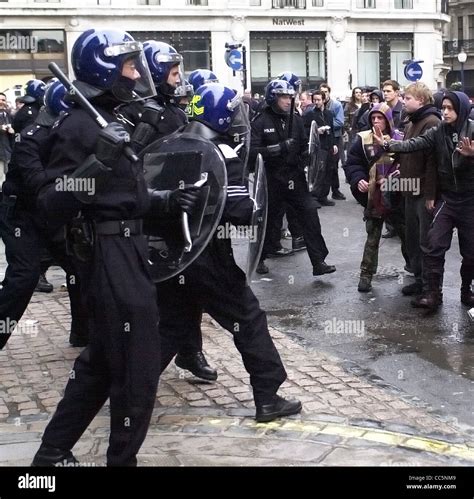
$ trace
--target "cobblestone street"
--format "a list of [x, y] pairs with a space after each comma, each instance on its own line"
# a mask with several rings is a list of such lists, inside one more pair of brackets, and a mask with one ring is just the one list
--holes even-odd
[[[216, 383], [202, 382], [171, 364], [161, 378], [154, 414], [148, 435], [139, 455], [139, 464], [147, 466], [163, 465], [350, 465], [406, 465], [445, 466], [474, 464], [474, 434], [472, 428], [458, 425], [455, 419], [441, 418], [425, 403], [373, 378], [359, 377], [344, 370], [339, 360], [301, 346], [275, 329], [272, 334], [288, 372], [288, 379], [281, 389], [282, 395], [298, 397], [304, 404], [303, 414], [267, 424], [257, 424], [253, 418], [255, 411], [247, 375], [229, 334], [221, 329], [206, 316], [203, 325], [205, 350], [211, 364], [218, 368], [219, 377]], [[80, 349], [70, 347], [68, 343], [69, 312], [67, 295], [57, 284], [53, 293], [48, 295], [36, 293], [19, 327], [20, 332], [12, 337], [6, 349], [0, 353], [0, 376], [2, 380], [0, 395], [0, 465], [28, 465], [39, 445], [43, 429], [61, 397], [72, 364]], [[108, 407], [105, 407], [73, 451], [84, 466], [104, 465], [108, 440]]]

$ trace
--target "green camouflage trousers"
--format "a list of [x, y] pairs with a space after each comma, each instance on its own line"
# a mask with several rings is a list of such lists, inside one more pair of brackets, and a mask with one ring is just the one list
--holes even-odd
[[361, 271], [361, 275], [368, 276], [372, 276], [377, 273], [379, 247], [384, 221], [387, 220], [395, 229], [401, 240], [402, 252], [408, 264], [405, 248], [405, 227], [403, 218], [399, 217], [389, 218], [366, 218], [366, 225], [367, 239], [366, 241], [362, 261], [360, 267]]

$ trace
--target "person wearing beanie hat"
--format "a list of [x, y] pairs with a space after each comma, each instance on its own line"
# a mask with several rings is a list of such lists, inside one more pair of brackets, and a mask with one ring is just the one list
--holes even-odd
[[427, 237], [428, 242], [423, 261], [423, 272], [427, 285], [420, 297], [414, 302], [414, 306], [433, 310], [437, 310], [443, 300], [441, 290], [444, 271], [445, 254], [450, 247], [454, 228], [458, 230], [459, 245], [462, 258], [461, 269], [461, 302], [470, 307], [474, 307], [474, 294], [471, 287], [474, 276], [474, 123], [469, 117], [471, 106], [469, 98], [465, 93], [456, 91], [446, 91], [442, 101], [443, 121], [420, 136], [403, 141], [386, 140], [380, 132], [376, 133], [375, 141], [388, 152], [409, 153], [422, 150], [432, 150], [437, 162], [438, 187], [440, 196], [433, 209], [433, 222]]
[[369, 114], [369, 121], [374, 129], [358, 133], [349, 151], [347, 161], [344, 167], [354, 197], [364, 208], [364, 219], [366, 223], [367, 238], [360, 267], [361, 271], [358, 287], [358, 292], [369, 292], [372, 288], [372, 277], [376, 273], [378, 264], [378, 252], [384, 220], [390, 220], [402, 242], [402, 254], [407, 255], [404, 249], [405, 239], [405, 232], [403, 215], [400, 209], [401, 198], [397, 189], [392, 189], [391, 185], [395, 185], [398, 174], [398, 160], [393, 154], [387, 154], [374, 140], [375, 128], [388, 139], [392, 138], [397, 139], [402, 137], [395, 129], [392, 117], [392, 110], [386, 103], [382, 102], [374, 105]]

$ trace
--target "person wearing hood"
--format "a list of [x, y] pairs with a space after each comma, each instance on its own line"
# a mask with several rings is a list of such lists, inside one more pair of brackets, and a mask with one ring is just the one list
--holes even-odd
[[[411, 269], [415, 277], [415, 283], [402, 287], [402, 294], [407, 295], [419, 295], [428, 284], [422, 280], [422, 269], [423, 253], [427, 244], [427, 235], [432, 219], [431, 213], [436, 199], [436, 161], [432, 150], [424, 150], [400, 156], [400, 189], [404, 197], [406, 234], [406, 248], [408, 255]], [[422, 135], [427, 130], [439, 124], [442, 115], [435, 106], [432, 93], [428, 87], [422, 82], [411, 83], [406, 89], [404, 99], [408, 122], [405, 128], [405, 140]]]
[[426, 308], [436, 311], [442, 300], [442, 283], [444, 271], [445, 253], [450, 249], [454, 227], [458, 230], [459, 245], [462, 261], [460, 272], [461, 276], [461, 302], [470, 307], [474, 307], [474, 296], [471, 286], [474, 275], [474, 122], [469, 119], [471, 106], [468, 96], [462, 92], [454, 91], [446, 91], [442, 103], [443, 121], [420, 136], [403, 141], [388, 140], [378, 131], [375, 138], [376, 142], [388, 152], [409, 153], [422, 150], [432, 150], [437, 162], [437, 172], [440, 197], [433, 210], [433, 222], [428, 234], [428, 245], [423, 261], [423, 270], [427, 284], [427, 289], [416, 301], [418, 307]]
[[365, 108], [362, 114], [358, 115], [357, 120], [357, 125], [358, 131], [370, 130], [371, 126], [369, 124], [369, 114], [374, 105], [381, 103], [384, 100], [382, 91], [378, 89], [374, 89], [369, 95], [369, 104]]
[[[365, 208], [364, 217], [366, 224], [367, 237], [360, 269], [360, 280], [358, 286], [359, 292], [369, 292], [372, 288], [372, 277], [376, 273], [378, 264], [378, 252], [383, 224], [386, 219], [390, 219], [402, 242], [402, 253], [404, 253], [404, 222], [403, 217], [399, 209], [400, 201], [399, 193], [391, 191], [392, 180], [398, 176], [398, 162], [394, 155], [385, 153], [381, 146], [375, 143], [375, 133], [371, 130], [357, 133], [357, 138], [349, 150], [347, 162], [344, 168], [351, 187], [351, 191], [358, 202]], [[397, 139], [402, 138], [396, 131], [393, 123], [391, 109], [385, 102], [374, 105], [369, 114], [369, 120], [374, 130], [378, 130], [384, 137]]]

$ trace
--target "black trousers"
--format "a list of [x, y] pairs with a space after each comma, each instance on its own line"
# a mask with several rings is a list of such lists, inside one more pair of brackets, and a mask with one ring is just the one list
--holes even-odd
[[195, 335], [200, 329], [203, 310], [233, 335], [235, 345], [241, 355], [245, 368], [249, 374], [255, 401], [257, 405], [271, 402], [279, 387], [286, 378], [286, 373], [277, 350], [269, 333], [265, 313], [261, 310], [258, 300], [246, 282], [245, 275], [235, 263], [229, 241], [214, 239], [195, 263], [185, 270], [182, 275], [159, 284], [158, 289], [158, 297], [160, 317], [160, 335], [162, 339], [161, 366], [163, 371], [189, 335]]
[[93, 260], [84, 266], [80, 273], [91, 316], [92, 327], [89, 344], [76, 360], [62, 399], [43, 436], [43, 443], [68, 450], [73, 447], [109, 397], [111, 424], [107, 462], [108, 466], [136, 466], [136, 456], [146, 436], [155, 401], [160, 371], [160, 347], [155, 286], [150, 277], [147, 260], [147, 247], [145, 239], [139, 235], [125, 237], [117, 236], [97, 236]]
[[[10, 207], [5, 204], [0, 204], [0, 234], [4, 242], [6, 257], [8, 265], [0, 294], [0, 320], [5, 321], [9, 319], [10, 323], [19, 321], [23, 315], [30, 301], [38, 281], [40, 274], [44, 269], [43, 256], [47, 248], [54, 260], [66, 271], [72, 318], [71, 333], [81, 337], [88, 337], [88, 318], [87, 310], [80, 293], [80, 283], [72, 260], [66, 255], [64, 242], [46, 239], [45, 235], [39, 230], [30, 212], [20, 207]], [[0, 334], [0, 350], [4, 347], [12, 332], [8, 334]]]
[[321, 228], [316, 201], [309, 192], [305, 176], [303, 171], [279, 172], [275, 174], [268, 174], [267, 178], [268, 186], [268, 196], [269, 200], [268, 209], [267, 227], [262, 255], [262, 261], [272, 250], [272, 234], [281, 229], [281, 208], [284, 202], [293, 209], [301, 226], [309, 257], [313, 266], [323, 261], [329, 253], [321, 232]]
[[313, 185], [312, 194], [318, 199], [324, 199], [329, 195], [333, 174], [333, 169], [334, 165], [331, 164], [330, 156], [332, 156], [332, 152], [322, 149], [321, 148], [318, 152], [317, 162], [315, 170], [316, 170], [313, 174], [314, 178], [312, 180]]
[[426, 208], [424, 196], [411, 196], [407, 195], [404, 199], [405, 207], [405, 227], [406, 233], [405, 242], [408, 259], [411, 268], [414, 274], [417, 283], [422, 284], [426, 287], [426, 282], [423, 282], [423, 255], [426, 253], [428, 244], [428, 232], [433, 218]]
[[474, 205], [460, 205], [452, 204], [448, 201], [439, 201], [436, 206], [432, 225], [428, 233], [428, 247], [424, 257], [424, 268], [428, 281], [431, 276], [438, 280], [442, 280], [444, 272], [445, 254], [450, 249], [454, 228], [456, 228], [458, 233], [459, 247], [462, 258], [460, 273], [462, 281], [471, 282], [474, 278]]
[[335, 139], [337, 140], [336, 144], [338, 147], [338, 152], [336, 155], [328, 154], [328, 169], [330, 177], [330, 184], [332, 192], [339, 190], [340, 186], [338, 171], [339, 160], [342, 159], [343, 164], [345, 160], [344, 157], [343, 141], [342, 136]]

